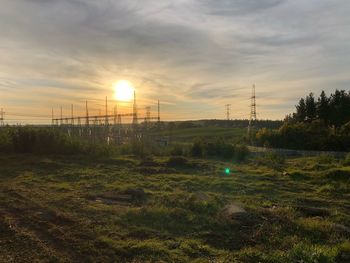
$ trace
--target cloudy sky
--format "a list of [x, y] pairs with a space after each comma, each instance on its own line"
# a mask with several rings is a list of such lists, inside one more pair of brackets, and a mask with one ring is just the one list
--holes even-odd
[[[350, 1], [334, 0], [162, 0], [0, 0], [0, 107], [4, 108], [8, 119], [25, 121], [31, 116], [37, 117], [30, 121], [38, 121], [46, 115], [50, 117], [53, 106], [57, 115], [60, 104], [64, 109], [64, 114], [68, 114], [69, 105], [73, 103], [78, 114], [82, 113], [84, 101], [89, 99], [91, 111], [97, 111], [102, 107], [105, 96], [110, 98], [109, 104], [114, 105], [112, 84], [120, 79], [126, 79], [132, 82], [136, 88], [140, 108], [149, 105], [154, 107], [157, 99], [161, 100], [164, 119], [225, 118], [225, 104], [231, 104], [231, 118], [249, 118], [249, 100], [252, 84], [256, 83], [258, 118], [278, 119], [293, 111], [297, 100], [309, 92], [319, 93], [323, 88], [328, 94], [337, 89], [350, 89]], [[126, 112], [130, 105], [121, 105]]]

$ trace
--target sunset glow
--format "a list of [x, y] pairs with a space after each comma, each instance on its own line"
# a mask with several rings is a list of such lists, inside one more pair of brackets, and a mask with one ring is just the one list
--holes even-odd
[[134, 95], [134, 90], [135, 90], [133, 86], [129, 81], [125, 80], [120, 80], [116, 83], [115, 83], [113, 87], [114, 91], [114, 98], [117, 100], [127, 102], [132, 100]]

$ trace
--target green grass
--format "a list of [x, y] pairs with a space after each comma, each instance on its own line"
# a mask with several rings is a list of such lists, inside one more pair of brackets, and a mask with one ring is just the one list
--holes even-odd
[[192, 142], [195, 138], [199, 137], [208, 140], [215, 140], [220, 137], [228, 139], [232, 139], [237, 141], [245, 135], [247, 131], [245, 128], [234, 128], [228, 127], [230, 128], [220, 127], [214, 127], [208, 126], [210, 127], [201, 127], [191, 128], [175, 129], [171, 131], [164, 131], [160, 132], [161, 135], [168, 136], [172, 136], [175, 142]]
[[[49, 262], [242, 262], [350, 262], [350, 228], [350, 168], [334, 158], [320, 164], [320, 158], [302, 158], [286, 159], [277, 166], [271, 165], [273, 157], [253, 159], [240, 164], [200, 159], [188, 159], [187, 164], [179, 167], [169, 166], [167, 157], [144, 161], [129, 157], [119, 157], [97, 160], [80, 157], [43, 157], [27, 155], [0, 155], [0, 244], [0, 262], [40, 261]], [[233, 219], [225, 214], [225, 207], [233, 202], [248, 211], [243, 218]], [[225, 174], [225, 167], [230, 167], [231, 175]]]

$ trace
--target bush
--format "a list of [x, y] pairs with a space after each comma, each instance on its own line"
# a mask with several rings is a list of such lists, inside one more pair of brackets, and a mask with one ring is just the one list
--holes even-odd
[[231, 144], [223, 144], [219, 150], [219, 157], [220, 157], [226, 160], [229, 160], [233, 158], [235, 154], [235, 149], [233, 145]]
[[95, 144], [72, 137], [59, 131], [47, 128], [17, 127], [12, 127], [0, 132], [0, 151], [11, 151], [19, 153], [51, 154], [81, 154], [95, 156], [107, 156], [114, 152], [111, 146], [104, 144]]
[[142, 157], [144, 157], [146, 154], [146, 149], [145, 149], [143, 141], [135, 141], [130, 145], [132, 145], [131, 150], [132, 148], [132, 153], [137, 156]]
[[144, 141], [140, 140], [136, 140], [122, 145], [118, 147], [118, 151], [120, 154], [127, 155], [134, 155], [138, 157], [142, 157], [142, 158], [146, 156], [152, 152], [154, 152], [154, 150], [153, 148], [149, 146], [146, 147], [146, 143]]
[[350, 153], [348, 153], [345, 157], [343, 161], [343, 164], [346, 165], [350, 165]]
[[334, 180], [346, 180], [346, 181], [350, 179], [350, 170], [345, 168], [344, 169], [338, 168], [340, 169], [335, 169], [329, 170], [325, 172], [325, 176], [327, 179]]
[[236, 145], [235, 148], [235, 158], [237, 161], [241, 161], [245, 160], [249, 153], [249, 152], [248, 148], [244, 145]]
[[314, 120], [316, 121], [305, 123], [301, 122], [293, 123], [285, 122], [278, 130], [262, 129], [258, 131], [254, 139], [254, 140], [258, 146], [269, 146], [279, 148], [283, 148], [299, 150], [308, 150], [331, 151], [350, 151], [350, 135], [347, 131], [347, 127], [343, 127], [338, 133], [333, 127], [329, 127], [319, 120]]
[[193, 144], [191, 148], [191, 155], [195, 157], [202, 157], [203, 155], [203, 144], [201, 140], [197, 139]]
[[170, 155], [175, 156], [182, 156], [184, 155], [184, 151], [182, 146], [180, 145], [177, 145], [173, 146], [170, 150]]
[[285, 157], [274, 152], [270, 152], [266, 153], [262, 156], [258, 157], [256, 160], [258, 164], [263, 165], [264, 165], [275, 170], [281, 170], [283, 166], [285, 163]]
[[247, 147], [243, 145], [234, 145], [231, 143], [227, 143], [224, 139], [220, 138], [215, 142], [207, 142], [203, 143], [202, 141], [197, 139], [193, 144], [191, 148], [191, 155], [197, 157], [202, 157], [202, 156], [218, 158], [225, 160], [230, 160], [235, 159], [239, 161], [243, 160], [247, 157], [248, 153]]
[[1, 128], [0, 131], [0, 151], [3, 152], [7, 152], [12, 150], [12, 145], [11, 140], [9, 135], [9, 131], [8, 128]]
[[334, 156], [333, 156], [329, 154], [322, 154], [320, 155], [319, 155], [317, 159], [318, 163], [325, 164], [330, 164], [335, 162], [335, 160]]

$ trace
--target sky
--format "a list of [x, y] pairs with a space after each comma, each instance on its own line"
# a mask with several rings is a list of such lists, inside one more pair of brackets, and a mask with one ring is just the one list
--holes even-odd
[[251, 89], [256, 84], [257, 114], [258, 119], [282, 119], [287, 114], [293, 112], [298, 99], [311, 92], [317, 95], [324, 89], [328, 95], [336, 89], [349, 90], [350, 70], [350, 1], [336, 0], [119, 0], [0, 0], [0, 106], [5, 112], [5, 118], [10, 122], [48, 122], [53, 107], [56, 117], [62, 105], [64, 117], [70, 113], [70, 105], [74, 103], [74, 115], [84, 115], [84, 101], [88, 99], [90, 115], [103, 109], [104, 99], [108, 97], [109, 112], [116, 103], [120, 112], [129, 112], [133, 109], [131, 103], [119, 103], [113, 99], [113, 83], [121, 79], [132, 82], [136, 90], [139, 114], [143, 114], [144, 106], [151, 106], [155, 115], [157, 99], [161, 102], [161, 118], [168, 120], [226, 118], [225, 104], [231, 104], [230, 118], [235, 119], [249, 118]]

